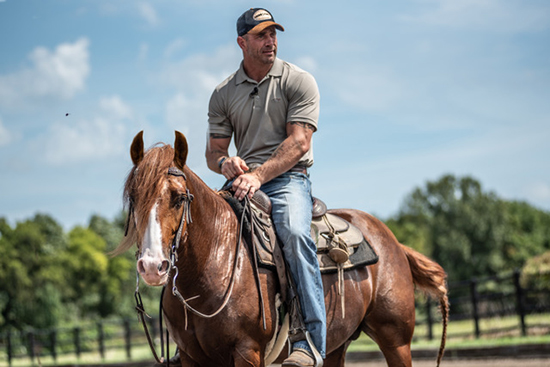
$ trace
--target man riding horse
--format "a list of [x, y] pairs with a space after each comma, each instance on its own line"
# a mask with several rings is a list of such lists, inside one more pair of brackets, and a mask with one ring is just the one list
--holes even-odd
[[[237, 199], [250, 198], [260, 189], [268, 195], [272, 202], [272, 218], [283, 247], [283, 251], [292, 279], [295, 284], [306, 330], [305, 339], [292, 341], [292, 353], [281, 366], [321, 366], [326, 350], [326, 319], [323, 287], [316, 252], [316, 246], [310, 235], [310, 225], [312, 217], [312, 197], [308, 169], [314, 163], [311, 145], [312, 135], [317, 129], [319, 113], [319, 94], [316, 82], [311, 75], [294, 65], [277, 58], [277, 30], [284, 31], [283, 27], [275, 22], [270, 12], [261, 8], [254, 8], [242, 13], [237, 22], [237, 42], [243, 53], [243, 59], [239, 69], [215, 88], [209, 106], [209, 139], [206, 151], [206, 158], [210, 169], [232, 180], [232, 189]], [[238, 154], [230, 158], [228, 150], [233, 135]]]

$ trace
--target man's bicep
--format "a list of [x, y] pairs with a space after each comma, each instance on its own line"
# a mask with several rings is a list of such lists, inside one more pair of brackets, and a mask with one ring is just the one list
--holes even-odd
[[227, 155], [231, 140], [231, 136], [228, 136], [224, 134], [210, 133], [209, 138], [207, 149], [208, 153], [212, 154], [219, 153]]
[[287, 136], [299, 134], [297, 135], [303, 135], [309, 139], [311, 139], [312, 135], [316, 130], [316, 127], [311, 124], [305, 122], [295, 121], [289, 121], [286, 126]]

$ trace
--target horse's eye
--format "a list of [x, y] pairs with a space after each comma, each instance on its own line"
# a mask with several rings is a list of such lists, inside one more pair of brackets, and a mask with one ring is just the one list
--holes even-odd
[[175, 195], [174, 199], [173, 200], [173, 205], [176, 209], [180, 209], [183, 204], [185, 197], [185, 195], [181, 194], [179, 195]]

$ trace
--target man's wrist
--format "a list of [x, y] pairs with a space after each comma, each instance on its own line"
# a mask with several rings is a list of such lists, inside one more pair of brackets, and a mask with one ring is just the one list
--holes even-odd
[[218, 162], [218, 166], [220, 170], [221, 171], [223, 164], [228, 158], [229, 157], [225, 156], [221, 158]]

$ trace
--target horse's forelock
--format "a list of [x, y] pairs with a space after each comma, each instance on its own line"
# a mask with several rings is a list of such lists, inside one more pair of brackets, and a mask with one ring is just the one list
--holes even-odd
[[[133, 167], [128, 176], [125, 184], [124, 193], [125, 206], [129, 207], [129, 200], [133, 199], [132, 207], [133, 213], [138, 220], [137, 229], [142, 233], [147, 223], [150, 211], [158, 200], [161, 194], [164, 183], [166, 181], [168, 169], [172, 164], [174, 155], [174, 151], [172, 147], [168, 145], [159, 143], [145, 153], [143, 159], [138, 165]], [[134, 224], [130, 222], [130, 230], [136, 230]]]

